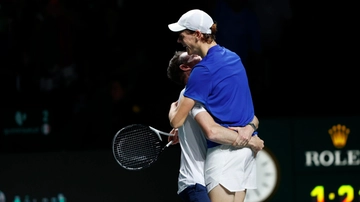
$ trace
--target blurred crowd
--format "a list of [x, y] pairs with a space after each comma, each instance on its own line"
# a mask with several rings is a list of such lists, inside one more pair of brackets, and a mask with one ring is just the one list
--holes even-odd
[[131, 64], [135, 68], [139, 56], [124, 46], [118, 24], [122, 14], [122, 6], [120, 1], [92, 1], [36, 0], [32, 1], [22, 0], [17, 1], [9, 0], [0, 2], [0, 54], [2, 102], [1, 106], [2, 110], [50, 109], [53, 117], [53, 131], [57, 131], [59, 135], [69, 137], [84, 144], [95, 143], [99, 146], [106, 144], [117, 129], [132, 122], [134, 117], [140, 112], [135, 102], [130, 101], [132, 96], [128, 95], [136, 81], [130, 75], [137, 70], [126, 68]]
[[[168, 129], [167, 111], [170, 103], [176, 99], [180, 88], [166, 78], [166, 67], [171, 56], [177, 47], [176, 37], [167, 30], [167, 24], [177, 19], [179, 14], [195, 6], [212, 14], [218, 23], [219, 33], [216, 41], [221, 45], [226, 46], [240, 55], [248, 72], [250, 85], [252, 89], [257, 115], [266, 115], [267, 104], [273, 101], [266, 98], [273, 90], [278, 77], [276, 69], [280, 70], [282, 65], [274, 55], [278, 54], [284, 39], [281, 35], [291, 17], [291, 10], [288, 2], [281, 4], [263, 4], [261, 0], [214, 0], [205, 5], [183, 4], [176, 9], [162, 10], [159, 6], [172, 6], [171, 2], [157, 2], [139, 1], [143, 6], [139, 7], [138, 2], [121, 0], [0, 0], [0, 86], [2, 94], [1, 110], [36, 109], [49, 109], [52, 114], [52, 126], [57, 135], [62, 137], [63, 144], [73, 148], [80, 147], [108, 147], [115, 132], [124, 126], [135, 122], [153, 125], [164, 130]], [[147, 9], [152, 5], [156, 10]], [[71, 144], [67, 141], [72, 138]]]

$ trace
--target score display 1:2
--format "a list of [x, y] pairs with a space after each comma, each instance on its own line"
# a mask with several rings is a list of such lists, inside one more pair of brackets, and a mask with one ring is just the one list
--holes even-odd
[[[327, 198], [331, 201], [338, 199], [339, 202], [360, 202], [360, 188], [357, 188], [357, 189], [350, 185], [341, 185], [336, 192], [333, 192], [327, 193], [325, 189], [325, 186], [321, 185], [317, 185], [311, 190], [310, 195], [313, 200], [311, 201], [316, 202], [325, 202]], [[357, 201], [355, 201], [356, 199], [357, 197]]]

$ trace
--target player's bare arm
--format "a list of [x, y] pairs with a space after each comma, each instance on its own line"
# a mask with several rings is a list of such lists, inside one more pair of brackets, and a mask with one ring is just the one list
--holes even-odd
[[189, 98], [185, 97], [181, 97], [179, 102], [173, 102], [170, 107], [169, 115], [170, 125], [174, 128], [178, 128], [183, 125], [190, 111], [194, 106], [195, 105], [195, 101]]
[[[264, 142], [259, 137], [255, 136], [251, 138], [247, 144], [244, 147], [235, 141], [239, 141], [239, 133], [246, 133], [252, 135], [254, 130], [251, 126], [239, 127], [233, 127], [239, 131], [237, 132], [228, 128], [226, 128], [216, 123], [209, 113], [205, 111], [198, 113], [195, 117], [195, 119], [198, 123], [204, 132], [206, 136], [206, 138], [214, 142], [227, 145], [232, 145], [238, 148], [242, 148], [247, 146], [251, 148], [255, 152], [261, 150], [264, 146]], [[258, 119], [254, 116], [254, 123], [259, 124]]]

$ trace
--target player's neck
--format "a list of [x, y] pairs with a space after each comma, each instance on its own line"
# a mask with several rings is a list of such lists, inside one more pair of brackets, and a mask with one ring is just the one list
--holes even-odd
[[210, 48], [212, 48], [212, 47], [217, 45], [218, 44], [214, 41], [209, 44], [206, 43], [206, 45], [205, 43], [201, 49], [201, 57], [202, 57], [204, 58], [207, 54]]

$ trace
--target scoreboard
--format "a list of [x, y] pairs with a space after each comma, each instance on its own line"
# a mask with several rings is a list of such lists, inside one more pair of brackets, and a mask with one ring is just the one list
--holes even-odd
[[51, 108], [43, 107], [20, 107], [18, 108], [7, 108], [6, 110], [2, 110], [1, 116], [0, 131], [0, 151], [9, 152], [24, 152], [43, 151], [47, 151], [51, 148], [55, 148], [59, 146], [54, 141], [57, 136], [56, 134], [57, 128], [53, 118], [54, 116], [53, 110]]
[[294, 142], [294, 151], [295, 166], [294, 173], [296, 177], [296, 182], [295, 193], [297, 201], [326, 202], [334, 201], [339, 202], [360, 202], [360, 133], [359, 118], [344, 118], [338, 117], [336, 118], [328, 118], [299, 120], [294, 122], [294, 130], [293, 134]]
[[11, 135], [32, 134], [37, 134], [48, 135], [51, 133], [50, 116], [51, 118], [49, 109], [45, 108], [35, 108], [15, 109], [15, 108], [6, 111], [2, 116], [4, 121], [2, 129], [2, 134], [5, 136]]
[[272, 155], [262, 155], [259, 152], [259, 159], [257, 167], [258, 175], [258, 190], [248, 190], [247, 195], [246, 202], [277, 202], [281, 201], [302, 202], [360, 202], [360, 117], [307, 117], [303, 118], [260, 119], [259, 136], [265, 141], [266, 153]]

